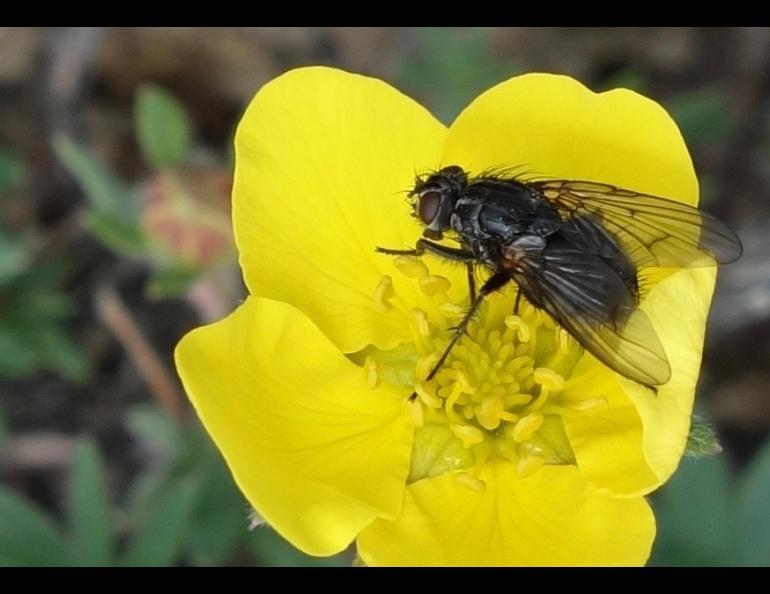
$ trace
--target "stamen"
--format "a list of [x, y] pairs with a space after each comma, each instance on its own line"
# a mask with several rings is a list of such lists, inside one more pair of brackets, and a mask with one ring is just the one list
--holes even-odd
[[519, 477], [523, 479], [531, 476], [534, 474], [544, 466], [545, 462], [544, 458], [537, 456], [532, 456], [530, 457], [526, 457], [520, 458], [517, 464], [517, 473]]
[[473, 477], [465, 472], [461, 472], [456, 475], [456, 479], [464, 486], [476, 492], [484, 492], [486, 488], [486, 484], [483, 480]]
[[392, 310], [392, 306], [389, 301], [395, 296], [395, 291], [393, 285], [392, 278], [388, 275], [384, 275], [380, 280], [374, 292], [374, 302], [378, 309], [384, 313], [386, 313]]
[[372, 389], [378, 388], [380, 381], [380, 376], [377, 361], [370, 355], [366, 357], [364, 364], [364, 369], [367, 385]]
[[[575, 380], [571, 373], [582, 351], [575, 341], [547, 315], [524, 302], [517, 314], [512, 314], [516, 291], [503, 291], [484, 300], [429, 382], [428, 377], [442, 359], [454, 331], [469, 310], [467, 297], [457, 302], [449, 300], [450, 278], [431, 273], [421, 259], [409, 256], [395, 258], [396, 268], [418, 286], [417, 299], [409, 312], [414, 341], [409, 356], [368, 356], [362, 361], [367, 384], [373, 389], [397, 376], [413, 389], [417, 397], [407, 402], [409, 423], [418, 429], [417, 435], [434, 436], [415, 440], [415, 460], [423, 460], [410, 471], [410, 482], [454, 469], [466, 469], [456, 475], [463, 485], [480, 492], [487, 486], [479, 477], [490, 460], [504, 460], [513, 465], [521, 478], [530, 477], [546, 464], [576, 464], [575, 459], [561, 420], [562, 416], [599, 414], [609, 407], [607, 399], [601, 396], [573, 400], [560, 394]], [[375, 292], [375, 301], [381, 310], [389, 311], [402, 301], [389, 302], [395, 295], [392, 279], [384, 275]], [[567, 395], [578, 395], [582, 391], [576, 389]]]
[[428, 273], [428, 269], [421, 259], [413, 256], [398, 256], [394, 258], [394, 264], [402, 274], [410, 278], [420, 278], [426, 276]]
[[484, 439], [484, 433], [478, 428], [470, 425], [453, 423], [449, 425], [450, 430], [462, 441], [466, 449], [471, 447], [471, 445], [481, 443]]
[[563, 389], [566, 381], [557, 373], [551, 369], [542, 367], [534, 370], [533, 377], [535, 382], [543, 387], [553, 391], [558, 391]]
[[442, 276], [436, 275], [428, 275], [420, 278], [419, 283], [420, 289], [428, 296], [433, 296], [442, 293], [446, 293], [452, 285], [449, 280]]
[[423, 406], [421, 402], [417, 400], [407, 400], [405, 404], [408, 410], [410, 420], [413, 427], [418, 428], [424, 426], [424, 415]]
[[526, 343], [530, 341], [531, 335], [530, 327], [523, 319], [516, 315], [508, 315], [504, 321], [505, 325], [510, 329], [516, 331], [519, 341], [523, 343]]
[[413, 322], [420, 336], [427, 337], [431, 335], [431, 327], [426, 312], [418, 308], [412, 308], [412, 316]]
[[442, 404], [441, 399], [436, 394], [436, 388], [435, 384], [426, 382], [422, 380], [418, 380], [415, 384], [415, 391], [421, 400], [428, 406], [432, 408], [441, 408]]
[[438, 309], [441, 314], [446, 318], [455, 319], [460, 318], [465, 312], [464, 308], [460, 306], [450, 302], [445, 302], [440, 305]]
[[479, 423], [484, 429], [493, 430], [497, 428], [501, 422], [501, 415], [504, 414], [504, 403], [501, 397], [488, 397], [483, 400], [476, 413]]
[[536, 412], [527, 415], [518, 420], [513, 430], [512, 436], [514, 440], [519, 443], [529, 440], [542, 425], [544, 420], [543, 414]]

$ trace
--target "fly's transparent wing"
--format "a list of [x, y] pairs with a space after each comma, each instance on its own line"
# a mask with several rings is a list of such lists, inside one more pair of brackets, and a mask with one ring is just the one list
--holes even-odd
[[652, 266], [669, 267], [698, 267], [731, 262], [740, 257], [742, 250], [740, 240], [728, 227], [711, 215], [693, 207], [667, 199], [596, 182], [561, 180], [543, 180], [526, 183], [538, 191], [568, 218], [577, 215], [586, 215], [600, 219], [605, 228], [617, 238], [636, 267]]
[[520, 270], [513, 275], [532, 303], [545, 310], [587, 350], [605, 364], [622, 375], [647, 386], [653, 387], [666, 383], [670, 377], [671, 371], [664, 349], [650, 321], [643, 311], [637, 307], [635, 295], [618, 274], [598, 255], [586, 253], [565, 240], [553, 240], [540, 255], [524, 257], [520, 262]]

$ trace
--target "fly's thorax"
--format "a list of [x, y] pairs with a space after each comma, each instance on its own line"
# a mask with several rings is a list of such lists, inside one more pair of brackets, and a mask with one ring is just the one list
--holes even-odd
[[564, 415], [593, 415], [607, 410], [607, 400], [601, 397], [582, 398], [570, 392], [573, 370], [583, 354], [582, 348], [545, 313], [523, 302], [517, 315], [513, 313], [517, 289], [512, 285], [488, 297], [440, 369], [431, 379], [427, 379], [452, 336], [452, 330], [467, 312], [468, 299], [454, 300], [449, 297], [451, 283], [447, 278], [430, 273], [423, 260], [412, 257], [398, 257], [395, 264], [407, 279], [398, 282], [415, 282], [424, 296], [418, 304], [401, 302], [392, 280], [386, 276], [375, 291], [375, 300], [385, 315], [408, 315], [411, 322], [413, 341], [390, 351], [369, 348], [353, 357], [363, 368], [370, 386], [376, 388], [381, 381], [404, 387], [405, 403], [415, 427], [410, 482], [451, 471], [472, 488], [484, 488], [477, 480], [482, 467], [491, 460], [503, 460], [515, 465], [520, 476], [526, 478], [546, 464], [575, 464], [575, 458], [563, 426]]

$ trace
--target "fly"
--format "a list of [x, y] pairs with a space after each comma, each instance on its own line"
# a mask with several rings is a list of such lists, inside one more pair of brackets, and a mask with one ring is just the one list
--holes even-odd
[[[672, 200], [598, 182], [554, 179], [526, 180], [499, 172], [472, 176], [456, 164], [418, 178], [410, 195], [414, 200], [414, 215], [425, 228], [414, 248], [406, 250], [377, 247], [378, 253], [420, 256], [426, 253], [466, 264], [471, 305], [427, 379], [436, 375], [485, 298], [513, 281], [519, 286], [514, 310], [517, 314], [521, 297], [548, 313], [588, 351], [610, 368], [628, 378], [653, 389], [669, 381], [671, 370], [664, 348], [646, 314], [639, 308], [640, 296], [639, 270], [648, 267], [699, 267], [732, 262], [742, 255], [742, 246], [737, 236], [716, 218], [693, 207]], [[491, 273], [477, 292], [474, 271], [479, 265]], [[447, 237], [456, 246], [437, 243]]]

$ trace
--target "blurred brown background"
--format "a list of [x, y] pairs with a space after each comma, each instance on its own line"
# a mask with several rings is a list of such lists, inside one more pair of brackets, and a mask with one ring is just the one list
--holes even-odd
[[[260, 85], [291, 67], [323, 63], [383, 78], [426, 104], [447, 124], [476, 93], [512, 75], [532, 70], [570, 74], [597, 91], [623, 85], [638, 90], [665, 105], [680, 125], [691, 150], [702, 185], [702, 206], [735, 228], [745, 245], [743, 258], [722, 270], [711, 316], [698, 401], [698, 411], [714, 423], [725, 451], [718, 462], [726, 496], [740, 498], [753, 480], [769, 496], [770, 477], [744, 478], [758, 463], [770, 424], [770, 57], [770, 29], [763, 28], [0, 28], [0, 441], [0, 481], [6, 490], [0, 509], [0, 563], [169, 564], [313, 564], [270, 533], [245, 530], [247, 511], [204, 435], [200, 435], [176, 381], [170, 357], [175, 343], [187, 330], [228, 311], [243, 294], [229, 238], [218, 224], [227, 219], [232, 134], [243, 109]], [[657, 563], [770, 564], [770, 523], [756, 527], [761, 502], [740, 521], [756, 525], [745, 550], [729, 550], [722, 541], [742, 527], [713, 525], [713, 511], [735, 507], [730, 500], [703, 503], [704, 514], [685, 522], [676, 498], [716, 486], [698, 483], [709, 472], [696, 473], [659, 503], [659, 521], [674, 515], [670, 534], [663, 527]], [[76, 490], [103, 483], [104, 518], [100, 526], [78, 526]], [[181, 120], [168, 134], [183, 148], [163, 146], [164, 138], [143, 138], [141, 116], [153, 121]], [[134, 228], [115, 228], [117, 194], [133, 203]], [[3, 512], [19, 514], [18, 506], [34, 506], [32, 528], [3, 524]], [[57, 546], [81, 538], [83, 557], [58, 559]], [[210, 251], [174, 261], [187, 237]], [[26, 543], [40, 529], [52, 540], [45, 556]], [[210, 218], [196, 222], [167, 205], [181, 201]], [[186, 510], [172, 527], [156, 525], [169, 506]], [[161, 532], [174, 534], [164, 550], [140, 547]], [[688, 542], [706, 539], [693, 553]], [[344, 554], [328, 563], [350, 563]], [[201, 450], [211, 465], [200, 468]]]

